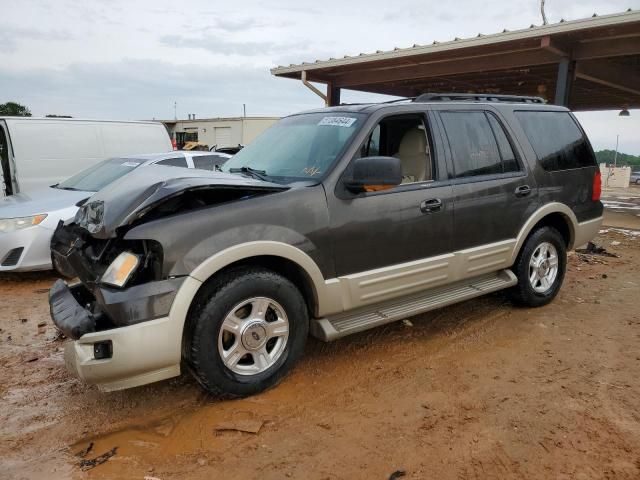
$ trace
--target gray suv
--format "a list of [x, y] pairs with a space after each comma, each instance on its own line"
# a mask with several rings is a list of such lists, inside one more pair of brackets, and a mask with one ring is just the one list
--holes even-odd
[[81, 280], [70, 287], [60, 279], [49, 292], [52, 320], [71, 339], [66, 348], [66, 366], [84, 380], [108, 391], [141, 385], [179, 375], [187, 367], [207, 391], [224, 396], [245, 396], [264, 390], [281, 380], [301, 356], [309, 334], [327, 341], [505, 288], [517, 304], [533, 307], [545, 305], [557, 295], [566, 271], [566, 251], [589, 241], [601, 226], [600, 175], [591, 146], [577, 121], [566, 108], [547, 105], [537, 97], [523, 97], [426, 94], [413, 99], [380, 104], [347, 105], [300, 113], [283, 119], [231, 159], [217, 172], [200, 172], [164, 167], [141, 169], [107, 186], [82, 205], [74, 221], [59, 225], [52, 240], [52, 254]]

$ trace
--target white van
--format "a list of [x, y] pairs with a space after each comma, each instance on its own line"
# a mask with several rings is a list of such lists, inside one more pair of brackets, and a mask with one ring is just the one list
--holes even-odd
[[156, 122], [132, 121], [114, 121], [21, 117], [0, 117], [0, 159], [2, 179], [2, 188], [5, 195], [31, 191], [57, 183], [98, 162], [109, 158], [137, 154], [169, 152], [173, 150], [171, 140], [163, 124]]

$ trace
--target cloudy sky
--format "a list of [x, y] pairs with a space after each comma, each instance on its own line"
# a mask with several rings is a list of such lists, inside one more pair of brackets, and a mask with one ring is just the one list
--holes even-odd
[[[199, 117], [240, 115], [245, 102], [248, 115], [282, 115], [321, 105], [318, 98], [295, 80], [273, 78], [268, 70], [273, 66], [388, 49], [476, 35], [528, 27], [531, 23], [540, 24], [539, 0], [459, 0], [452, 2], [425, 0], [329, 0], [310, 2], [303, 0], [224, 0], [81, 0], [0, 0], [2, 19], [0, 29], [0, 102], [17, 101], [30, 107], [34, 115], [66, 114], [78, 117], [131, 119], [150, 118], [173, 118], [175, 101], [179, 118], [193, 112]], [[620, 118], [617, 111], [579, 114], [596, 148], [615, 148], [616, 133], [620, 135], [620, 150], [640, 155], [640, 109], [627, 118]], [[547, 0], [546, 12], [550, 22], [573, 19], [640, 8], [640, 0]], [[344, 102], [366, 100], [373, 97], [354, 92], [343, 92]]]

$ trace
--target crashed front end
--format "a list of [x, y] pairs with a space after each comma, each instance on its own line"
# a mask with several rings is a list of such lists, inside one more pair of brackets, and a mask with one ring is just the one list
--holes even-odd
[[[81, 206], [73, 222], [66, 224], [60, 223], [52, 238], [51, 249], [55, 264], [65, 275], [80, 280], [70, 284], [62, 280], [56, 281], [50, 291], [49, 299], [52, 321], [65, 335], [75, 341], [66, 344], [65, 361], [68, 369], [88, 383], [96, 384], [104, 391], [123, 389], [180, 375], [182, 328], [189, 304], [175, 300], [182, 288], [187, 299], [200, 287], [200, 282], [187, 275], [174, 276], [165, 271], [162, 244], [152, 239], [130, 239], [127, 234], [137, 226], [169, 215], [186, 214], [195, 209], [206, 208], [277, 190], [275, 186], [235, 184], [208, 176], [193, 178], [174, 178], [177, 169], [170, 167], [153, 167], [154, 175], [129, 179], [100, 192]], [[169, 178], [158, 177], [156, 169], [167, 174]]]
[[52, 253], [65, 271], [74, 273], [80, 281], [70, 285], [62, 280], [55, 281], [49, 296], [51, 317], [58, 328], [68, 337], [75, 341], [66, 344], [65, 361], [68, 369], [88, 383], [97, 384], [103, 390], [116, 390], [180, 375], [180, 342], [175, 340], [180, 334], [170, 320], [170, 311], [177, 293], [187, 277], [161, 278], [162, 253], [160, 245], [150, 240], [128, 241], [119, 237], [104, 240], [93, 238], [88, 231], [74, 223], [68, 226], [60, 225], [54, 234], [52, 241]]

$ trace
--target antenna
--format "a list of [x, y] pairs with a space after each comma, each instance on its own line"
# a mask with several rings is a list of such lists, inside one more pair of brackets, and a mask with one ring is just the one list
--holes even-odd
[[543, 25], [547, 25], [548, 23], [544, 8], [545, 6], [545, 0], [541, 0], [540, 8], [543, 22]]

